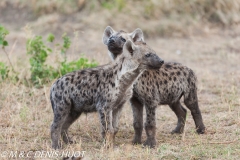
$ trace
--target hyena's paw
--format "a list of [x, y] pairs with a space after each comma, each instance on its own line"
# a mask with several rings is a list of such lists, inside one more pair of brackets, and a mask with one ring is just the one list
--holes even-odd
[[151, 148], [154, 148], [156, 145], [156, 139], [154, 138], [149, 138], [151, 139], [147, 139], [144, 143], [144, 144], [142, 145], [147, 146]]
[[137, 137], [134, 137], [133, 141], [132, 139], [132, 144], [135, 145], [143, 143], [141, 142], [141, 138]]
[[182, 134], [184, 130], [185, 129], [176, 127], [175, 129], [171, 131], [171, 134]]
[[204, 134], [205, 132], [205, 127], [203, 127], [199, 128], [201, 127], [197, 128], [197, 130], [196, 130], [198, 134]]

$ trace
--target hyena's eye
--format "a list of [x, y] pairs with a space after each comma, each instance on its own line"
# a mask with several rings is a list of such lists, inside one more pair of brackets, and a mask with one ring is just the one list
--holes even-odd
[[122, 37], [120, 37], [123, 42], [127, 42], [125, 41], [127, 40]]
[[144, 56], [146, 57], [150, 57], [151, 55], [151, 53], [149, 53]]

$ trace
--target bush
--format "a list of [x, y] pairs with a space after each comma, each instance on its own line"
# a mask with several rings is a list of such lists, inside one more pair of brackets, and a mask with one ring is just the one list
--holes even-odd
[[5, 80], [7, 77], [8, 79], [9, 70], [8, 66], [7, 66], [2, 62], [0, 62], [0, 79]]
[[53, 69], [45, 64], [48, 54], [52, 52], [53, 51], [44, 44], [41, 36], [37, 36], [32, 39], [27, 40], [27, 54], [29, 54], [31, 56], [29, 62], [30, 60], [31, 70], [31, 79], [30, 79], [33, 84], [42, 84], [48, 82], [49, 79], [47, 78], [51, 77], [51, 69]]
[[[46, 61], [50, 53], [51, 54], [52, 53], [52, 49], [46, 46], [41, 36], [35, 36], [34, 38], [30, 39], [27, 40], [27, 54], [30, 55], [31, 75], [30, 81], [36, 86], [40, 86], [46, 83], [50, 82], [50, 81], [75, 70], [77, 70], [85, 68], [89, 68], [97, 66], [97, 64], [95, 61], [89, 62], [87, 58], [81, 57], [76, 61], [68, 62], [67, 63], [66, 53], [69, 48], [71, 44], [71, 40], [65, 33], [62, 37], [63, 41], [63, 42], [62, 46], [58, 44], [54, 45], [60, 47], [61, 53], [63, 57], [63, 61], [58, 62], [58, 69], [57, 69], [52, 66], [46, 64]], [[55, 38], [53, 34], [49, 34], [47, 41], [51, 43], [53, 42]]]

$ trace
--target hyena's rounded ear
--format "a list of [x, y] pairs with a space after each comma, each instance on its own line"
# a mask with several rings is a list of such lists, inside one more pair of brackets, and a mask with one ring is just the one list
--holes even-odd
[[127, 40], [125, 44], [124, 43], [123, 52], [125, 54], [131, 54], [129, 55], [133, 56], [133, 52], [136, 48], [136, 47], [132, 41], [131, 40]]
[[108, 25], [104, 31], [102, 40], [105, 45], [107, 45], [107, 42], [110, 36], [114, 33], [115, 33], [115, 32], [112, 27], [109, 26]]
[[144, 42], [144, 36], [142, 30], [139, 28], [138, 28], [131, 33], [130, 34], [129, 36], [133, 39], [133, 42], [140, 41]]

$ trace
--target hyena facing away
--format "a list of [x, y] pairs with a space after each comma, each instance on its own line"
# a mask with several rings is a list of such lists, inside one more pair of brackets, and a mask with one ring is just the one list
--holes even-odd
[[148, 47], [143, 41], [135, 44], [128, 39], [123, 48], [123, 53], [116, 58], [116, 60], [108, 64], [94, 68], [77, 71], [67, 74], [60, 78], [52, 85], [50, 93], [50, 98], [54, 114], [54, 119], [51, 128], [52, 147], [56, 149], [60, 147], [60, 137], [62, 136], [64, 143], [72, 143], [68, 135], [68, 129], [73, 122], [83, 113], [93, 112], [97, 111], [99, 114], [101, 125], [103, 138], [110, 137], [110, 143], [113, 139], [118, 129], [118, 118], [121, 108], [126, 101], [129, 100], [132, 95], [132, 85], [134, 80], [146, 69], [158, 69], [162, 66], [163, 62], [155, 53], [155, 52]]
[[[183, 133], [185, 123], [187, 110], [183, 108], [180, 102], [180, 98], [184, 95], [184, 103], [191, 112], [193, 118], [195, 122], [197, 133], [202, 134], [205, 132], [205, 127], [203, 123], [202, 116], [198, 104], [197, 94], [196, 77], [193, 71], [187, 67], [182, 65], [178, 63], [166, 63], [158, 70], [147, 70], [142, 74], [138, 78], [135, 82], [133, 86], [133, 95], [130, 100], [133, 112], [134, 121], [133, 124], [135, 132], [135, 136], [132, 143], [141, 143], [141, 139], [143, 127], [143, 106], [145, 106], [146, 112], [146, 117], [145, 128], [147, 136], [147, 139], [144, 144], [145, 145], [152, 147], [156, 145], [155, 135], [156, 130], [155, 113], [156, 107], [161, 104], [165, 104], [169, 105], [176, 115], [178, 119], [177, 126], [171, 133]], [[116, 32], [112, 28], [108, 26], [105, 30], [103, 36], [103, 43], [108, 46], [109, 54], [113, 60], [118, 56], [122, 54], [122, 47], [126, 40], [130, 39], [134, 41], [144, 41], [143, 32], [139, 29], [137, 29], [130, 34], [123, 31]]]

